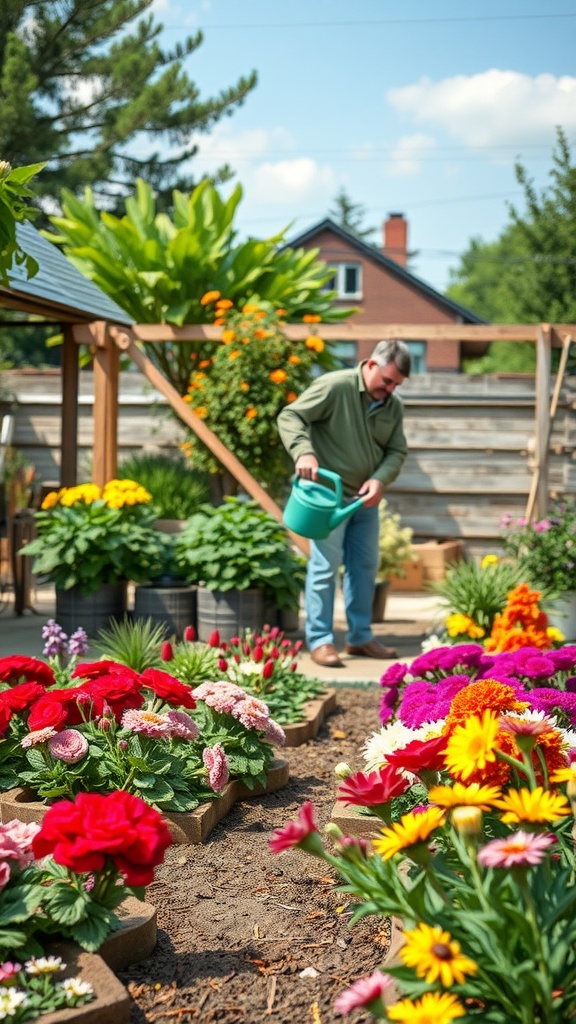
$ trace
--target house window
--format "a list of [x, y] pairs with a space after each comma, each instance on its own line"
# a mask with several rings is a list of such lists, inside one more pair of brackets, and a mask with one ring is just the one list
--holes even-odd
[[427, 368], [426, 363], [426, 343], [422, 341], [407, 341], [406, 344], [409, 350], [411, 358], [411, 373], [416, 375], [426, 373]]
[[334, 276], [324, 285], [323, 290], [336, 290], [338, 298], [353, 299], [358, 299], [362, 297], [362, 268], [360, 263], [349, 262], [334, 265]]
[[336, 341], [331, 343], [330, 351], [338, 362], [341, 368], [349, 368], [354, 367], [357, 363], [357, 347], [356, 342], [344, 341]]

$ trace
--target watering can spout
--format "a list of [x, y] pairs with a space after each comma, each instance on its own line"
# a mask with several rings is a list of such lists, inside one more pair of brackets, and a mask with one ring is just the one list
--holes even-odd
[[310, 539], [324, 539], [364, 503], [361, 497], [347, 505], [343, 505], [342, 484], [339, 475], [328, 470], [318, 469], [318, 476], [327, 478], [333, 486], [327, 487], [318, 481], [304, 481], [299, 477], [295, 478], [290, 496], [284, 512], [284, 524], [295, 533]]

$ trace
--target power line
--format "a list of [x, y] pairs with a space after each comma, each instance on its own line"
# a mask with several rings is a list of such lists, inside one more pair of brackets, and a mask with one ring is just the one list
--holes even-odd
[[[197, 28], [203, 31], [229, 29], [250, 29], [324, 28], [359, 27], [381, 25], [415, 25], [482, 22], [521, 21], [547, 19], [576, 18], [576, 13], [568, 12], [564, 13], [554, 13], [511, 15], [484, 15], [414, 19], [404, 18], [369, 20], [328, 21], [255, 23], [225, 23], [204, 25]], [[163, 24], [163, 28], [173, 30], [193, 27], [180, 24]]]

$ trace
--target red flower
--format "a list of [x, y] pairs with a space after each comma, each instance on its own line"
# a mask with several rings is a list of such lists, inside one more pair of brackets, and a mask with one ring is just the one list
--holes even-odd
[[403, 793], [408, 787], [408, 780], [401, 776], [394, 766], [387, 765], [382, 768], [368, 774], [360, 771], [346, 778], [338, 788], [338, 799], [347, 804], [356, 806], [377, 807], [389, 803], [391, 799]]
[[11, 683], [15, 683], [22, 679], [36, 682], [45, 687], [53, 686], [55, 682], [54, 670], [39, 659], [18, 655], [0, 658], [0, 681]]
[[112, 674], [121, 674], [125, 677], [130, 676], [136, 680], [139, 680], [138, 673], [127, 666], [115, 661], [107, 659], [101, 659], [103, 660], [90, 663], [83, 663], [76, 666], [71, 674], [73, 678], [87, 679], [88, 680], [95, 679]]
[[4, 736], [8, 729], [9, 724], [12, 717], [12, 712], [10, 708], [5, 704], [0, 704], [0, 739]]
[[[85, 691], [78, 687], [60, 690], [52, 690], [46, 693], [32, 704], [27, 723], [30, 732], [50, 727], [60, 730], [66, 726], [72, 726], [80, 724], [88, 717], [101, 714], [103, 707], [103, 701], [91, 701]], [[83, 716], [79, 703], [84, 698], [87, 702], [87, 707]]]
[[142, 681], [140, 676], [128, 669], [125, 675], [118, 672], [91, 679], [81, 685], [80, 691], [88, 695], [95, 701], [95, 705], [98, 709], [97, 714], [101, 714], [103, 709], [104, 701], [110, 706], [115, 718], [119, 722], [124, 711], [129, 708], [138, 709], [144, 704], [144, 697], [141, 691]]
[[172, 841], [167, 826], [160, 813], [137, 797], [124, 791], [117, 791], [107, 795], [80, 792], [74, 801], [61, 801], [48, 808], [40, 830], [34, 838], [32, 848], [36, 858], [52, 855], [55, 861], [77, 873], [96, 872], [104, 869], [109, 857], [117, 870], [123, 874], [128, 885], [139, 886], [150, 884], [154, 878], [154, 867], [162, 863], [165, 851]]
[[142, 680], [146, 686], [153, 690], [158, 696], [170, 704], [185, 707], [191, 709], [195, 708], [196, 702], [192, 694], [192, 687], [181, 682], [176, 678], [168, 673], [158, 669], [148, 668], [142, 674]]
[[17, 684], [6, 690], [0, 692], [0, 704], [4, 704], [12, 711], [18, 713], [23, 711], [29, 707], [35, 700], [45, 695], [46, 691], [42, 684], [35, 682], [24, 682], [26, 683]]
[[223, 672], [227, 671], [228, 667], [228, 663], [226, 659], [222, 658], [221, 657], [218, 661], [218, 666], [219, 670]]
[[253, 654], [253, 660], [257, 663], [263, 660], [264, 655], [264, 651], [262, 645], [258, 645], [254, 647]]
[[184, 640], [188, 642], [194, 642], [196, 638], [196, 632], [193, 626], [191, 624], [185, 628], [184, 633]]
[[421, 770], [438, 771], [444, 770], [447, 736], [439, 736], [426, 741], [418, 740], [413, 740], [402, 749], [396, 750], [386, 755], [387, 763], [399, 769], [405, 770], [417, 775]]
[[218, 630], [214, 630], [211, 634], [208, 640], [208, 646], [214, 647], [218, 647], [220, 644], [220, 635]]
[[272, 677], [274, 669], [274, 660], [267, 660], [264, 666], [262, 671], [262, 675], [264, 679], [269, 679]]
[[161, 660], [164, 662], [168, 662], [174, 659], [174, 654], [172, 645], [170, 641], [166, 641], [162, 643], [161, 652]]
[[300, 847], [312, 853], [318, 852], [318, 842], [321, 846], [317, 825], [315, 821], [313, 804], [307, 800], [300, 810], [298, 820], [289, 822], [282, 828], [275, 830], [273, 837], [269, 842], [269, 847], [273, 853], [279, 853], [293, 847]]

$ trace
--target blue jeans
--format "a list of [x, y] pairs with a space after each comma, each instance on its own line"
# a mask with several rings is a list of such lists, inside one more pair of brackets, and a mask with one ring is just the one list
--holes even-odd
[[310, 650], [327, 643], [334, 643], [333, 621], [334, 603], [340, 566], [344, 565], [343, 591], [348, 630], [345, 641], [354, 646], [362, 646], [373, 638], [371, 623], [375, 580], [379, 559], [379, 519], [377, 506], [367, 508], [362, 506], [350, 518], [342, 523], [324, 540], [312, 541], [305, 588], [306, 640]]

